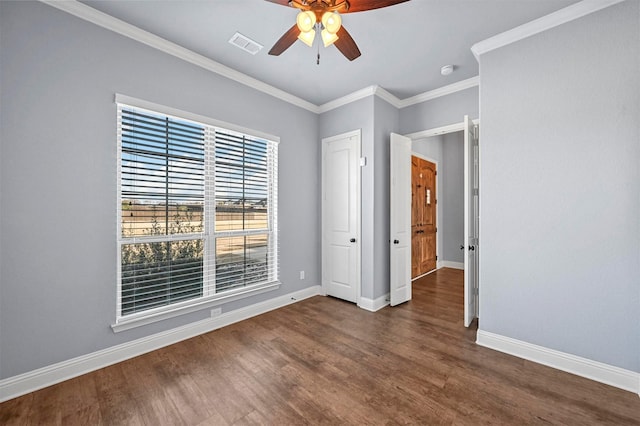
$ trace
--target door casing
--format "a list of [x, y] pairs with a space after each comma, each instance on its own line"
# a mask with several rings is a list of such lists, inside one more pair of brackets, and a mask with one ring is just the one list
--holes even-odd
[[[463, 121], [458, 123], [406, 134], [404, 136], [412, 140], [416, 140], [430, 137], [463, 131], [465, 130], [465, 122]], [[479, 317], [481, 308], [479, 301], [480, 299], [479, 294], [481, 286], [478, 273], [481, 254], [476, 257], [477, 264], [476, 273], [477, 273], [476, 278], [477, 289], [475, 311], [476, 316]], [[479, 149], [478, 154], [478, 172], [481, 167], [481, 153]], [[476, 216], [480, 210], [481, 196], [479, 194]], [[479, 119], [471, 120], [474, 126], [479, 126]], [[465, 306], [467, 306], [467, 296], [465, 293]], [[479, 217], [476, 217], [476, 222], [479, 227]], [[465, 260], [467, 256], [467, 250], [465, 250]], [[468, 184], [465, 178], [465, 185], [469, 185]]]

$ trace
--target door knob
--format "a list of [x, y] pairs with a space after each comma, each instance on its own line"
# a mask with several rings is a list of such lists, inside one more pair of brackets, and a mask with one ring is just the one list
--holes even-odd
[[460, 245], [460, 250], [464, 250], [464, 245]]
[[396, 239], [392, 242], [395, 244], [399, 244], [399, 240]]
[[475, 246], [471, 245], [470, 244], [469, 249], [470, 251], [474, 251], [475, 250]]
[[356, 241], [356, 239], [355, 238], [351, 238], [350, 241], [351, 243], [355, 243]]

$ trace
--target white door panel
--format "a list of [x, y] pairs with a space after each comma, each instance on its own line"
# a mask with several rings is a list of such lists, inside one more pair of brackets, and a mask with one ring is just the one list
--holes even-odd
[[322, 285], [325, 294], [357, 303], [360, 289], [360, 192], [361, 188], [359, 160], [360, 156], [360, 131], [323, 140], [322, 184], [323, 188], [322, 215]]
[[473, 123], [465, 115], [464, 120], [464, 245], [464, 324], [467, 328], [477, 316], [478, 262], [478, 244], [477, 240], [478, 216], [478, 155], [477, 140], [474, 135]]
[[407, 301], [411, 299], [411, 170], [411, 139], [392, 133], [390, 140], [390, 265], [390, 305], [394, 306]]

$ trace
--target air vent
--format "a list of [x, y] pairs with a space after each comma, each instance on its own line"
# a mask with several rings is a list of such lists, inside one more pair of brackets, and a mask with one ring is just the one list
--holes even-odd
[[241, 34], [236, 32], [229, 41], [229, 43], [253, 55], [259, 52], [263, 47], [263, 46], [256, 42]]

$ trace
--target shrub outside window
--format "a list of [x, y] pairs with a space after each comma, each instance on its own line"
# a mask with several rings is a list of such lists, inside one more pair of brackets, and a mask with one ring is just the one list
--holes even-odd
[[218, 298], [225, 295], [267, 285], [278, 281], [277, 225], [277, 142], [187, 119], [118, 103], [118, 174], [119, 252], [117, 322], [134, 317], [144, 317]]

